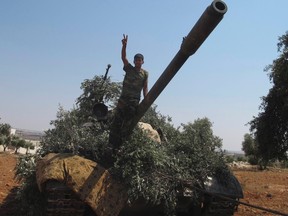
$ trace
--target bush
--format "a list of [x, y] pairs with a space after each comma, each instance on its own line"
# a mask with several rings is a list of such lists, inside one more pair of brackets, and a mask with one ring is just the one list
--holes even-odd
[[17, 216], [45, 216], [45, 206], [46, 202], [45, 195], [39, 191], [36, 181], [36, 177], [35, 168], [36, 167], [35, 160], [35, 156], [31, 155], [26, 155], [24, 156], [20, 156], [17, 163], [16, 168], [16, 176], [18, 181], [21, 182], [20, 188], [17, 194], [16, 198], [18, 201], [20, 207], [17, 212]]

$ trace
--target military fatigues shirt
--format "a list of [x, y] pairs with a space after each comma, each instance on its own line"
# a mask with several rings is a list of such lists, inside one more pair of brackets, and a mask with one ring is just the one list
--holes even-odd
[[120, 98], [122, 97], [128, 99], [135, 99], [139, 101], [141, 96], [141, 92], [143, 88], [144, 84], [148, 77], [148, 72], [143, 69], [140, 69], [140, 71], [138, 71], [130, 64], [127, 65], [122, 69], [126, 72], [123, 83], [122, 93]]

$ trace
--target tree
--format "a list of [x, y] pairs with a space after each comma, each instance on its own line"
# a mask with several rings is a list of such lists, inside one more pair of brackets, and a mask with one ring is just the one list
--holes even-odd
[[182, 124], [183, 130], [180, 135], [179, 139], [173, 146], [173, 152], [179, 160], [180, 166], [183, 169], [189, 171], [189, 176], [204, 181], [208, 176], [222, 174], [227, 172], [223, 153], [221, 149], [223, 140], [213, 134], [212, 124], [207, 117], [202, 119], [196, 119], [193, 123], [189, 122], [188, 124]]
[[25, 149], [26, 147], [26, 153], [27, 155], [30, 149], [32, 150], [36, 148], [35, 147], [34, 144], [30, 141], [25, 141], [24, 146]]
[[1, 135], [0, 138], [0, 145], [3, 145], [4, 153], [6, 151], [5, 144], [4, 145], [5, 141], [5, 137]]
[[13, 136], [11, 141], [11, 145], [14, 147], [15, 147], [15, 152], [13, 153], [17, 154], [19, 149], [20, 149], [20, 147], [24, 148], [25, 146], [26, 141], [25, 140], [20, 138], [17, 136]]
[[264, 71], [268, 72], [268, 74], [272, 87], [269, 91], [268, 95], [262, 98], [262, 102], [259, 108], [262, 111], [253, 120], [249, 122], [250, 126], [250, 131], [254, 133], [257, 144], [257, 150], [262, 161], [267, 164], [271, 160], [287, 160], [288, 142], [288, 31], [286, 34], [280, 37], [277, 46], [280, 53], [279, 57], [270, 65], [266, 67]]
[[244, 152], [246, 157], [248, 157], [248, 162], [253, 165], [259, 164], [258, 163], [258, 159], [257, 155], [258, 155], [257, 151], [257, 147], [255, 139], [254, 140], [253, 135], [247, 133], [247, 134], [244, 135], [244, 141], [242, 143], [242, 149]]
[[11, 126], [8, 124], [6, 123], [2, 124], [1, 122], [0, 127], [0, 145], [4, 146], [3, 147], [3, 151], [5, 152], [7, 147], [11, 144], [11, 135], [10, 130], [11, 132]]

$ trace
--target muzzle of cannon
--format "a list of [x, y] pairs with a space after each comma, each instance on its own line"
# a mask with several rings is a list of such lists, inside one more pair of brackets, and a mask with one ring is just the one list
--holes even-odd
[[161, 93], [171, 80], [176, 74], [189, 57], [194, 54], [209, 35], [215, 28], [222, 19], [224, 15], [227, 11], [227, 5], [223, 1], [219, 0], [214, 0], [210, 6], [208, 6], [204, 12], [191, 30], [185, 38], [184, 36], [180, 49], [173, 59], [153, 86], [150, 90], [147, 95], [144, 99], [139, 105], [136, 116], [134, 117], [129, 126], [130, 134], [139, 121], [144, 115], [149, 108]]

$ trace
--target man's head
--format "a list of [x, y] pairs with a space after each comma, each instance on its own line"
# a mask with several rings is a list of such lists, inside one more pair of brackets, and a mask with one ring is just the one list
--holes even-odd
[[144, 56], [142, 54], [138, 53], [134, 56], [134, 60], [139, 58], [143, 60], [141, 61], [144, 61]]
[[138, 53], [134, 56], [134, 63], [136, 68], [141, 68], [142, 64], [144, 63], [144, 56], [142, 54]]

